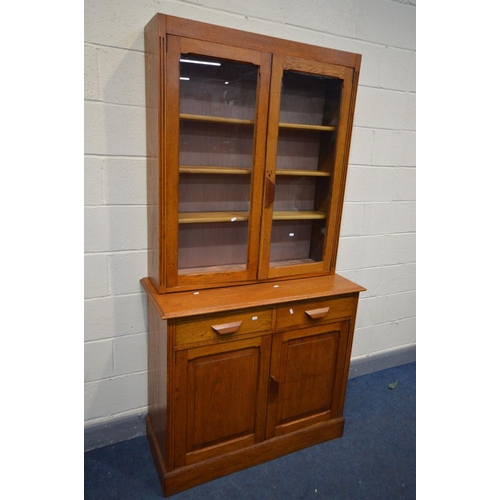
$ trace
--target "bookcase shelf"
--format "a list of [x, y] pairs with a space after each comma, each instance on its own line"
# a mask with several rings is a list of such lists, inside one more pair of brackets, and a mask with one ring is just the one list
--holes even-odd
[[293, 176], [316, 177], [328, 177], [331, 175], [330, 172], [321, 171], [317, 170], [292, 169], [291, 169], [280, 169], [276, 170], [276, 176]]
[[[249, 217], [249, 214], [244, 212], [191, 212], [187, 213], [179, 213], [179, 224], [186, 224], [203, 223], [247, 221]], [[290, 220], [315, 220], [326, 219], [326, 214], [319, 211], [275, 211], [273, 214], [273, 220], [279, 221]]]
[[233, 167], [204, 166], [179, 166], [179, 173], [192, 174], [205, 174], [228, 175], [247, 175], [251, 174], [251, 168]]
[[[249, 168], [237, 167], [200, 166], [202, 165], [194, 166], [181, 165], [179, 168], [179, 173], [184, 174], [203, 174], [210, 175], [208, 174], [223, 175], [250, 175], [253, 169]], [[291, 169], [280, 169], [276, 170], [276, 176], [321, 177], [329, 177], [331, 174], [327, 172], [315, 170], [295, 169], [289, 168]]]
[[279, 124], [279, 128], [286, 129], [312, 131], [331, 132], [335, 130], [335, 126], [314, 125], [290, 123], [286, 123], [280, 122]]
[[181, 120], [202, 122], [219, 123], [223, 124], [246, 125], [254, 125], [254, 121], [246, 119], [230, 118], [214, 116], [200, 115], [189, 114], [181, 113], [179, 116]]

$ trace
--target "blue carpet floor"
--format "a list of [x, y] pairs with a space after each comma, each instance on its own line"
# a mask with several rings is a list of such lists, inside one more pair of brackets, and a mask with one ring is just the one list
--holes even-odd
[[[219, 479], [169, 497], [173, 500], [223, 499], [228, 500], [308, 500], [415, 499], [416, 492], [416, 362], [349, 379], [344, 412], [345, 420], [344, 436]], [[85, 500], [150, 500], [163, 498], [160, 485], [149, 449], [146, 436], [85, 452]]]

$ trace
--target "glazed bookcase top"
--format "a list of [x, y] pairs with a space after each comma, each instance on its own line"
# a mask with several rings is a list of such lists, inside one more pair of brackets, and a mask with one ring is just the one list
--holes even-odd
[[145, 29], [148, 165], [148, 276], [159, 293], [210, 288], [238, 284], [334, 274], [360, 61], [359, 55], [157, 14]]

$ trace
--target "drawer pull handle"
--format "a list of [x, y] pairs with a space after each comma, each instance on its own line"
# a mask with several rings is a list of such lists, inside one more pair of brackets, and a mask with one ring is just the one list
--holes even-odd
[[320, 319], [325, 317], [329, 311], [329, 307], [325, 307], [321, 308], [307, 311], [304, 312], [312, 319]]
[[238, 330], [242, 323], [242, 321], [239, 321], [235, 322], [217, 325], [212, 325], [212, 327], [217, 333], [222, 335], [234, 333]]

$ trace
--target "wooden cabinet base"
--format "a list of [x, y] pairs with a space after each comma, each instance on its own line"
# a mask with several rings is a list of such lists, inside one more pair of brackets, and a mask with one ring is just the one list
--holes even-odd
[[156, 436], [153, 430], [148, 415], [147, 420], [147, 435], [157, 471], [160, 478], [164, 495], [169, 496], [209, 481], [268, 461], [305, 448], [342, 436], [344, 427], [344, 417], [325, 422], [281, 436], [269, 439], [250, 447], [190, 465], [178, 468], [168, 473], [163, 462]]
[[149, 404], [147, 427], [149, 441], [164, 494], [168, 496], [214, 479], [343, 435], [343, 409], [359, 293], [363, 288], [338, 275], [282, 281], [277, 284], [264, 283], [173, 294], [158, 294], [150, 280], [141, 280], [148, 297], [148, 384]]

